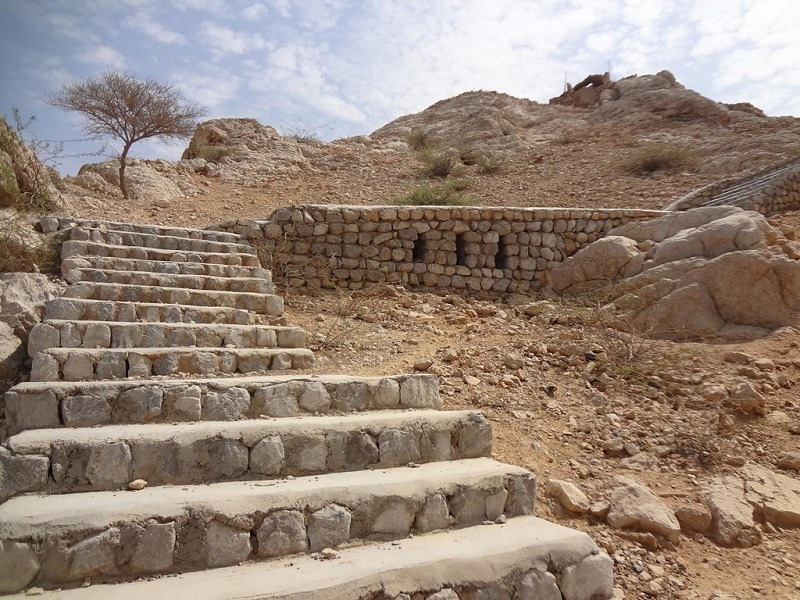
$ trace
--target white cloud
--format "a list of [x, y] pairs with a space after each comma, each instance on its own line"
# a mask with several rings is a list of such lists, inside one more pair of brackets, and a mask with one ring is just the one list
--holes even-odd
[[204, 42], [210, 47], [217, 58], [230, 54], [243, 54], [263, 48], [267, 45], [260, 34], [234, 30], [209, 21], [204, 21], [201, 26], [200, 34]]
[[248, 83], [251, 89], [279, 95], [290, 102], [299, 103], [313, 108], [328, 116], [350, 122], [362, 122], [366, 120], [366, 114], [355, 104], [344, 98], [334, 81], [329, 78], [323, 64], [324, 49], [306, 45], [287, 44], [268, 54], [267, 67], [252, 74]]
[[183, 11], [190, 9], [211, 14], [217, 16], [227, 16], [229, 10], [228, 3], [224, 0], [172, 0], [172, 3], [179, 9]]
[[266, 6], [262, 3], [258, 2], [250, 5], [243, 9], [241, 13], [244, 18], [249, 21], [256, 21], [266, 16], [269, 11]]
[[221, 107], [228, 103], [237, 99], [242, 81], [241, 77], [231, 74], [225, 70], [214, 67], [208, 66], [204, 68], [194, 68], [190, 70], [176, 72], [171, 75], [171, 79], [177, 88], [183, 92], [188, 98], [212, 109]]
[[160, 43], [174, 45], [183, 45], [187, 43], [185, 36], [180, 33], [171, 30], [164, 25], [145, 14], [140, 14], [128, 17], [125, 22], [127, 26], [140, 31]]
[[78, 55], [77, 59], [84, 63], [94, 65], [105, 68], [118, 69], [123, 69], [125, 66], [125, 59], [118, 51], [106, 45], [99, 44], [91, 47]]

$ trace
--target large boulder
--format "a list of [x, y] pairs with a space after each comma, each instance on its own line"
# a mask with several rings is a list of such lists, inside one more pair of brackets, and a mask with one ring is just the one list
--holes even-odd
[[1, 273], [0, 278], [0, 321], [11, 328], [14, 334], [26, 343], [28, 335], [35, 324], [42, 320], [46, 302], [59, 296], [64, 286], [43, 274], [33, 273]]
[[711, 536], [721, 545], [746, 547], [761, 543], [762, 535], [756, 523], [764, 521], [778, 527], [793, 528], [800, 527], [800, 483], [797, 479], [776, 473], [762, 466], [748, 463], [740, 470], [731, 474], [715, 477], [702, 483], [700, 487], [705, 494], [712, 516]]
[[52, 208], [58, 200], [59, 193], [54, 184], [54, 172], [36, 158], [35, 154], [19, 137], [16, 131], [0, 115], [0, 207], [14, 207], [20, 209], [36, 208], [41, 209]]
[[633, 223], [612, 230], [608, 236], [584, 248], [552, 271], [548, 277], [550, 288], [559, 293], [581, 293], [605, 287], [611, 305], [623, 313], [625, 322], [633, 324], [651, 336], [669, 339], [734, 338], [755, 337], [794, 322], [800, 310], [800, 264], [790, 243], [758, 213], [731, 207], [708, 207], [673, 213], [645, 223]]
[[[310, 163], [304, 152], [304, 148], [307, 144], [298, 139], [282, 136], [273, 128], [248, 118], [226, 118], [207, 121], [197, 126], [188, 147], [182, 154], [183, 161], [202, 159], [206, 161], [207, 173], [235, 183], [256, 183], [265, 176], [283, 173], [291, 173], [310, 168]], [[313, 139], [308, 142], [313, 146]]]
[[[0, 321], [0, 382], [8, 381], [12, 381], [16, 379], [26, 355], [25, 351], [25, 347], [21, 339], [15, 335], [11, 327]], [[7, 387], [0, 383], [0, 391]]]
[[13, 208], [0, 209], [0, 272], [25, 271], [35, 270], [38, 261], [46, 247], [46, 240], [34, 228], [35, 219], [28, 213], [19, 211]]
[[[152, 160], [128, 159], [125, 174], [126, 186], [131, 198], [163, 202], [197, 195], [200, 191], [187, 176], [191, 171], [186, 165], [171, 163], [162, 159]], [[70, 179], [71, 183], [92, 191], [109, 196], [121, 197], [122, 193], [119, 184], [119, 160], [113, 159], [99, 163], [83, 164], [76, 177]]]

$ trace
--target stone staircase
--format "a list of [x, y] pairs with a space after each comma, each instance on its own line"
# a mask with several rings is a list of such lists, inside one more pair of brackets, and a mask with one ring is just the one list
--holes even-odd
[[613, 595], [612, 562], [586, 535], [534, 517], [536, 479], [529, 471], [491, 460], [492, 428], [478, 411], [442, 411], [436, 378], [427, 374], [374, 377], [272, 373], [287, 369], [308, 371], [315, 363], [302, 330], [286, 324], [282, 304], [252, 248], [238, 235], [213, 231], [62, 219], [58, 226], [71, 238], [62, 247], [62, 267], [69, 286], [64, 296], [48, 303], [44, 322], [32, 329], [28, 349], [33, 359], [31, 381], [15, 386], [5, 397], [10, 437], [0, 449], [0, 594], [35, 592], [51, 598], [234, 598], [503, 599], [563, 598], [567, 600], [599, 600]]

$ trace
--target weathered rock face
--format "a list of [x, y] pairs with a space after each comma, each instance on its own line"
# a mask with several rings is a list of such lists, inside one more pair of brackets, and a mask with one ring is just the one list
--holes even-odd
[[47, 208], [57, 200], [58, 194], [52, 180], [52, 172], [36, 158], [34, 154], [19, 138], [16, 133], [7, 123], [4, 118], [0, 115], [0, 207], [11, 207], [24, 208], [32, 204], [38, 205], [42, 208]]
[[707, 337], [753, 337], [792, 323], [800, 308], [800, 262], [794, 259], [791, 244], [759, 214], [730, 207], [711, 207], [670, 214], [646, 223], [632, 223], [612, 230], [607, 237], [585, 248], [550, 272], [550, 286], [558, 293], [581, 293], [606, 287], [612, 305], [624, 312], [628, 321], [655, 337], [674, 339], [693, 339]]
[[711, 535], [720, 545], [748, 547], [760, 543], [762, 539], [761, 531], [756, 524], [760, 522], [766, 522], [779, 527], [800, 527], [800, 483], [797, 479], [776, 473], [758, 465], [748, 464], [736, 473], [714, 478], [700, 486], [705, 493], [712, 516]]
[[608, 523], [615, 528], [629, 528], [640, 531], [653, 533], [661, 535], [673, 543], [678, 541], [680, 533], [680, 525], [673, 511], [648, 488], [636, 480], [629, 478], [619, 478], [622, 485], [613, 491], [610, 501], [611, 507], [607, 516]]
[[34, 218], [27, 213], [18, 211], [13, 208], [0, 209], [0, 272], [21, 271], [28, 271], [34, 269], [39, 254], [43, 249], [45, 241], [34, 228]]
[[[7, 324], [0, 322], [0, 380], [11, 380], [15, 379], [25, 356], [25, 349], [21, 340], [14, 334], [12, 329]], [[5, 389], [5, 386], [0, 385], [0, 389]]]
[[[195, 196], [200, 190], [191, 183], [187, 175], [196, 170], [201, 170], [205, 167], [204, 163], [197, 163], [190, 161], [182, 161], [178, 163], [171, 163], [162, 159], [150, 160], [128, 159], [125, 174], [126, 183], [130, 196], [135, 199], [153, 200], [157, 202], [167, 202], [173, 199]], [[69, 180], [71, 183], [95, 192], [114, 197], [123, 196], [119, 187], [119, 161], [114, 159], [99, 163], [93, 163], [82, 166], [77, 176]]]
[[[304, 146], [308, 145], [280, 135], [274, 128], [261, 124], [256, 119], [228, 118], [210, 120], [198, 125], [188, 147], [182, 155], [182, 159], [187, 160], [203, 159], [208, 163], [206, 168], [209, 175], [216, 175], [225, 180], [242, 183], [260, 174], [280, 172], [294, 172], [311, 167], [303, 151]], [[309, 140], [310, 146], [315, 144]]]
[[0, 322], [7, 324], [18, 337], [27, 342], [28, 334], [35, 324], [42, 320], [45, 303], [59, 295], [63, 287], [44, 275], [35, 273], [6, 273], [0, 275]]

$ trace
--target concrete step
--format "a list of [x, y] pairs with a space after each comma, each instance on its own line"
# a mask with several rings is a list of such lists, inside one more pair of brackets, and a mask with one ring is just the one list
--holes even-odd
[[140, 378], [194, 374], [263, 373], [271, 370], [308, 369], [315, 365], [312, 351], [305, 349], [256, 349], [164, 347], [160, 348], [119, 348], [97, 349], [53, 348], [37, 353], [33, 360], [30, 381], [85, 381], [115, 379], [127, 377]]
[[283, 298], [273, 294], [223, 291], [195, 290], [194, 289], [108, 283], [81, 282], [70, 285], [61, 297], [109, 301], [187, 305], [211, 307], [224, 307], [247, 310], [255, 313], [276, 316], [283, 313]]
[[158, 286], [172, 288], [188, 288], [197, 290], [243, 292], [267, 294], [274, 294], [274, 285], [268, 278], [246, 277], [211, 276], [188, 274], [170, 274], [127, 270], [123, 271], [105, 269], [83, 268], [76, 268], [65, 273], [65, 278], [68, 283], [88, 282], [150, 286]]
[[[427, 374], [378, 377], [280, 375], [248, 377], [125, 380], [86, 382], [30, 382], [19, 384], [5, 394], [7, 424], [11, 434], [30, 429], [68, 427], [91, 427], [97, 425], [154, 422], [176, 422], [221, 420], [227, 416], [232, 419], [268, 417], [289, 417], [318, 414], [335, 414], [393, 409], [442, 409], [436, 376]], [[227, 396], [239, 397], [238, 409], [221, 415], [216, 409], [221, 399]]]
[[151, 234], [223, 242], [236, 243], [242, 241], [242, 236], [234, 233], [192, 228], [118, 222], [66, 217], [60, 217], [59, 222], [59, 229], [66, 229], [76, 227], [103, 229], [111, 229], [117, 231]]
[[[458, 598], [462, 600], [509, 600], [513, 599], [608, 600], [613, 597], [613, 562], [607, 554], [601, 552], [587, 534], [531, 516], [520, 516], [500, 525], [447, 530], [392, 542], [372, 543], [339, 550], [335, 560], [320, 560], [318, 555], [296, 556], [274, 560], [265, 563], [249, 562], [239, 565], [165, 577], [154, 577], [117, 585], [102, 584], [68, 590], [45, 592], [40, 597], [46, 600], [106, 600], [110, 598], [167, 598], [174, 600], [345, 600], [361, 599], [388, 600], [404, 597], [429, 598], [438, 592], [446, 592], [433, 598]], [[19, 574], [17, 582], [36, 577], [31, 564], [23, 577]], [[456, 595], [445, 595], [451, 589]], [[129, 562], [128, 571], [135, 571]]]
[[30, 333], [28, 341], [28, 353], [32, 358], [37, 352], [51, 348], [126, 348], [149, 347], [218, 347], [255, 348], [306, 348], [306, 334], [302, 328], [265, 325], [119, 322], [47, 320], [34, 326]]
[[254, 254], [244, 253], [223, 253], [166, 250], [128, 246], [113, 245], [88, 241], [67, 240], [62, 244], [61, 259], [92, 256], [164, 261], [217, 264], [239, 266], [259, 267], [260, 263]]
[[[51, 476], [26, 492], [68, 493], [125, 489], [132, 480], [145, 479], [149, 486], [198, 484], [237, 480], [248, 480], [395, 467], [404, 465], [484, 457], [491, 455], [492, 437], [491, 426], [479, 412], [455, 411], [377, 411], [347, 415], [231, 421], [232, 416], [241, 412], [242, 395], [231, 393], [218, 396], [213, 415], [226, 420], [175, 424], [110, 425], [98, 427], [29, 430], [10, 437], [7, 446], [18, 461], [39, 465], [46, 460]], [[147, 411], [146, 399], [139, 403], [117, 406], [121, 410], [141, 413]], [[15, 490], [10, 489], [1, 494], [6, 497]]]
[[189, 305], [91, 300], [60, 297], [47, 302], [45, 306], [45, 319], [50, 320], [75, 320], [133, 322], [195, 323], [210, 324], [214, 323], [225, 324], [285, 324], [286, 320], [282, 315], [264, 315], [252, 313], [244, 309], [236, 309], [228, 307], [208, 307]]
[[216, 264], [197, 262], [174, 262], [170, 261], [96, 256], [74, 256], [62, 260], [61, 266], [64, 276], [76, 269], [98, 269], [112, 271], [132, 271], [171, 274], [210, 276], [217, 277], [258, 278], [271, 281], [271, 274], [269, 270], [258, 267], [249, 267], [236, 265]]
[[[260, 560], [365, 541], [400, 539], [442, 528], [458, 528], [533, 513], [536, 482], [531, 472], [483, 458], [389, 469], [327, 474], [293, 479], [252, 482], [228, 482], [197, 486], [159, 486], [138, 491], [18, 496], [0, 505], [0, 535], [4, 552], [13, 552], [30, 573], [23, 579], [18, 572], [2, 575], [22, 582], [19, 589], [29, 584], [52, 587], [91, 578], [93, 582], [229, 566], [252, 560]], [[441, 556], [443, 549], [430, 555]]]
[[147, 248], [195, 252], [238, 253], [254, 254], [254, 250], [250, 244], [241, 241], [237, 243], [212, 241], [204, 239], [195, 239], [184, 237], [136, 232], [128, 232], [112, 229], [101, 229], [81, 226], [71, 229], [70, 240], [86, 241], [119, 246], [133, 246]]

